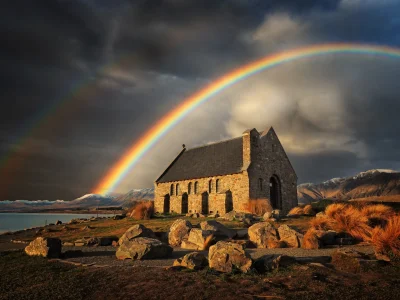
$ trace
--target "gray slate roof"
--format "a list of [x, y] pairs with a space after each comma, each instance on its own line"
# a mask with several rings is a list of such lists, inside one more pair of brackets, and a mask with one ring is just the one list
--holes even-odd
[[232, 139], [182, 151], [178, 156], [156, 181], [161, 183], [175, 181], [208, 177], [220, 175], [234, 174], [242, 171], [243, 165], [243, 152], [242, 137]]

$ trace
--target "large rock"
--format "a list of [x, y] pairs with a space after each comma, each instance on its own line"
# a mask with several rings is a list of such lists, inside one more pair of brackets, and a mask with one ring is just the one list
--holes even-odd
[[200, 226], [202, 230], [208, 231], [212, 231], [217, 240], [225, 239], [225, 238], [229, 239], [233, 238], [236, 234], [236, 231], [228, 228], [222, 224], [214, 220], [210, 220], [208, 221], [204, 221], [200, 223]]
[[235, 221], [233, 220], [240, 221], [244, 221], [246, 218], [252, 221], [253, 221], [254, 217], [251, 213], [242, 212], [238, 212], [234, 210], [231, 211], [227, 213], [222, 217], [220, 218], [230, 221]]
[[266, 212], [263, 216], [263, 220], [266, 221], [267, 221], [272, 218], [272, 212]]
[[335, 231], [331, 230], [326, 231], [320, 230], [318, 231], [317, 232], [317, 236], [323, 246], [335, 245], [336, 244], [336, 240], [337, 234]]
[[119, 240], [119, 244], [121, 245], [125, 240], [131, 240], [135, 238], [142, 237], [152, 238], [156, 238], [154, 232], [150, 229], [141, 224], [138, 224], [131, 227], [123, 234]]
[[337, 250], [332, 254], [332, 264], [334, 265], [336, 269], [347, 272], [353, 273], [357, 273], [361, 271], [362, 270], [362, 266], [360, 262], [364, 260], [368, 257], [363, 253], [349, 248], [341, 248]]
[[248, 228], [248, 233], [250, 241], [258, 248], [276, 248], [276, 245], [280, 244], [279, 243], [279, 241], [277, 231], [273, 226], [273, 225], [268, 222], [263, 222], [255, 224]]
[[293, 248], [300, 248], [302, 244], [303, 240], [303, 235], [287, 225], [281, 225], [278, 229], [279, 236], [281, 241], [285, 242], [288, 247]]
[[38, 237], [29, 244], [25, 249], [25, 253], [31, 256], [40, 256], [52, 258], [56, 258], [60, 257], [62, 245], [61, 240], [57, 238], [48, 238]]
[[213, 238], [213, 233], [214, 232], [205, 230], [194, 228], [189, 232], [188, 242], [189, 242], [198, 246], [197, 250], [204, 250], [208, 248]]
[[273, 255], [266, 255], [259, 258], [255, 261], [253, 266], [259, 273], [263, 273], [275, 270], [276, 269], [287, 267], [291, 265], [296, 263], [296, 259], [293, 257], [285, 255], [275, 254], [271, 254]]
[[124, 239], [116, 252], [116, 257], [121, 260], [126, 259], [132, 259], [136, 260], [147, 259], [166, 258], [170, 256], [173, 249], [169, 246], [156, 239], [143, 237], [139, 237], [131, 240]]
[[210, 247], [209, 252], [209, 267], [218, 271], [226, 273], [230, 273], [235, 270], [239, 270], [245, 273], [249, 271], [252, 265], [252, 261], [250, 257], [246, 254], [243, 246], [238, 244], [229, 242], [219, 241], [214, 245]]
[[180, 246], [183, 240], [188, 238], [190, 230], [192, 229], [192, 226], [190, 222], [186, 220], [182, 219], [177, 219], [171, 226], [168, 235], [168, 240], [170, 245], [173, 246]]
[[173, 266], [179, 266], [184, 267], [189, 269], [198, 270], [203, 268], [207, 266], [208, 265], [208, 261], [205, 255], [201, 253], [197, 252], [193, 252], [186, 255], [185, 256], [174, 261]]
[[184, 241], [183, 239], [180, 247], [184, 249], [195, 250], [200, 250], [198, 245], [188, 241], [189, 240], [184, 239]]

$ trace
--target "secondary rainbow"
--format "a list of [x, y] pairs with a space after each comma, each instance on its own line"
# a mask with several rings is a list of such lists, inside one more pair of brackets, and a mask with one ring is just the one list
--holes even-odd
[[347, 43], [337, 43], [333, 44], [320, 44], [272, 54], [240, 67], [222, 76], [184, 100], [179, 106], [172, 110], [163, 117], [148, 130], [136, 141], [131, 146], [101, 180], [94, 189], [93, 193], [103, 193], [112, 191], [131, 169], [151, 147], [155, 145], [166, 133], [197, 107], [210, 99], [215, 95], [228, 87], [244, 79], [261, 71], [286, 63], [303, 58], [339, 53], [342, 54], [355, 54], [381, 56], [400, 58], [400, 49], [388, 46], [383, 46]]

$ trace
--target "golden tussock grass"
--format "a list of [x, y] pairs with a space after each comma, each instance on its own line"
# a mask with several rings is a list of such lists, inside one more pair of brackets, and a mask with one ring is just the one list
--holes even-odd
[[313, 228], [319, 230], [327, 230], [332, 229], [333, 225], [332, 223], [333, 223], [332, 219], [331, 219], [327, 217], [321, 217], [319, 218], [315, 218], [311, 219], [309, 223], [311, 228]]
[[315, 215], [315, 212], [310, 204], [306, 205], [303, 209], [304, 214], [309, 215]]
[[393, 209], [391, 207], [381, 204], [378, 204], [374, 205], [367, 205], [361, 208], [361, 213], [369, 219], [388, 219], [395, 214]]
[[372, 237], [371, 241], [374, 247], [376, 253], [389, 254], [391, 253], [396, 256], [400, 256], [400, 215], [394, 215], [389, 218], [385, 227], [375, 227], [372, 232]]
[[304, 211], [302, 207], [295, 207], [291, 209], [288, 214], [290, 216], [300, 216], [304, 214]]
[[330, 218], [333, 218], [335, 215], [340, 214], [346, 209], [347, 205], [343, 203], [334, 203], [336, 204], [332, 204], [326, 207], [325, 212], [326, 216]]
[[243, 209], [253, 214], [260, 216], [264, 215], [267, 212], [271, 212], [273, 209], [268, 198], [263, 198], [261, 199], [252, 199], [248, 201], [249, 202], [243, 205]]
[[154, 212], [154, 202], [152, 201], [143, 201], [136, 204], [131, 210], [131, 214], [127, 214], [137, 220], [147, 220], [149, 219], [153, 216]]
[[312, 228], [308, 229], [304, 236], [303, 241], [302, 248], [305, 249], [319, 249], [320, 247], [320, 243], [317, 235], [317, 231], [315, 228], [311, 227]]

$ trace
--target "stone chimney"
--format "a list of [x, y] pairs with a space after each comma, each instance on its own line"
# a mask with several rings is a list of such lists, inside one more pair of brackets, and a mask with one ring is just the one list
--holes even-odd
[[254, 150], [254, 147], [258, 147], [259, 139], [259, 135], [258, 131], [254, 128], [253, 129], [249, 129], [245, 131], [242, 133], [243, 143], [243, 168], [246, 170], [252, 161], [252, 158]]

